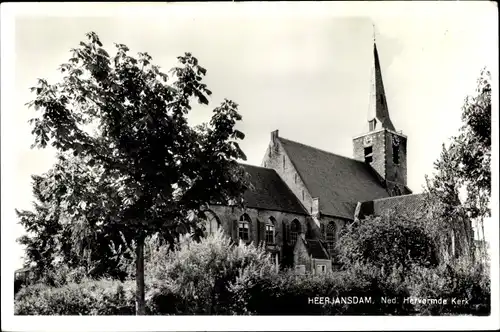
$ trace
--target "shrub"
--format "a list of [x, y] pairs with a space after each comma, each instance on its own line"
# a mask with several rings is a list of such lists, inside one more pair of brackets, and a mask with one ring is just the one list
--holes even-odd
[[[418, 312], [423, 315], [463, 314], [472, 315], [489, 315], [491, 308], [491, 297], [489, 269], [482, 264], [474, 263], [466, 259], [461, 259], [448, 264], [443, 264], [434, 269], [429, 269], [420, 267], [416, 267], [407, 283], [412, 296], [422, 299], [447, 299], [447, 305], [440, 304], [418, 303], [415, 307]], [[452, 299], [464, 300], [468, 301], [463, 303], [453, 302]]]
[[[407, 291], [400, 286], [400, 281], [383, 276], [380, 270], [374, 266], [368, 265], [355, 264], [350, 269], [322, 275], [297, 275], [291, 270], [275, 274], [270, 273], [262, 276], [255, 276], [252, 280], [239, 280], [232, 288], [238, 303], [245, 304], [244, 308], [240, 307], [238, 311], [232, 311], [237, 314], [284, 315], [330, 315], [347, 314], [351, 315], [368, 314], [372, 315], [385, 314], [399, 314], [411, 311], [411, 305], [382, 305], [379, 300], [380, 296], [407, 296]], [[316, 297], [326, 297], [330, 298], [330, 303], [318, 304], [309, 303]], [[349, 298], [353, 301], [359, 300], [357, 304], [341, 303], [332, 303], [338, 298]], [[360, 303], [366, 299], [369, 303]]]
[[134, 286], [132, 282], [122, 283], [117, 281], [105, 280], [84, 280], [80, 284], [74, 283], [69, 283], [61, 287], [54, 288], [43, 284], [37, 284], [25, 287], [20, 290], [15, 297], [15, 307], [14, 311], [16, 315], [129, 315], [135, 313], [135, 305], [133, 292]]
[[156, 253], [152, 253], [150, 258], [146, 265], [147, 283], [149, 287], [147, 298], [150, 303], [150, 310], [155, 313], [162, 314], [180, 313], [185, 314], [229, 314], [233, 303], [233, 295], [230, 288], [237, 278], [245, 274], [261, 274], [275, 269], [269, 254], [261, 247], [256, 247], [252, 244], [248, 245], [242, 243], [233, 244], [229, 238], [220, 231], [197, 242], [188, 237], [182, 237], [174, 252], [168, 252], [165, 247], [161, 247]]
[[382, 216], [370, 217], [347, 226], [343, 231], [337, 244], [338, 256], [339, 261], [347, 266], [352, 266], [357, 263], [368, 264], [381, 268], [384, 274], [390, 275], [394, 269], [401, 269], [405, 273], [410, 271], [413, 265], [429, 267], [437, 266], [437, 253], [433, 239], [426, 230], [423, 224], [396, 213], [388, 213]]

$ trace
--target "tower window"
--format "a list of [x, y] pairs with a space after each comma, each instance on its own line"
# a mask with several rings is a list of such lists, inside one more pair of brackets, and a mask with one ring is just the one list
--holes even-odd
[[393, 145], [393, 163], [395, 164], [399, 164], [399, 145]]
[[302, 189], [302, 200], [306, 199], [304, 197], [304, 191]]
[[283, 170], [285, 167], [285, 156], [283, 156]]
[[297, 174], [294, 174], [294, 182], [297, 183]]
[[365, 162], [367, 163], [371, 163], [373, 160], [373, 147], [371, 146], [364, 148], [364, 152]]
[[369, 121], [369, 130], [371, 131], [375, 130], [377, 120], [376, 122], [376, 119], [373, 119]]

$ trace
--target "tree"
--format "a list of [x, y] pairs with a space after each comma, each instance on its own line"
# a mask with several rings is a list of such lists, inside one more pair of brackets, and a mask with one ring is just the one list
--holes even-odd
[[438, 262], [437, 249], [425, 223], [412, 216], [401, 213], [396, 210], [391, 210], [379, 216], [368, 216], [363, 219], [347, 225], [343, 230], [336, 246], [339, 260], [347, 269], [359, 263], [364, 265], [369, 264], [381, 269], [386, 276], [391, 274], [396, 269], [401, 271], [401, 276], [409, 272], [414, 265], [429, 267], [435, 266]]
[[[34, 211], [16, 211], [21, 224], [28, 232], [17, 240], [26, 247], [27, 264], [35, 263], [32, 269], [38, 279], [43, 278], [45, 282], [52, 284], [51, 274], [55, 273], [63, 267], [76, 268], [84, 268], [88, 277], [99, 277], [108, 276], [122, 280], [127, 275], [120, 267], [121, 260], [126, 252], [126, 244], [123, 240], [121, 234], [127, 234], [128, 230], [124, 228], [115, 228], [118, 232], [107, 229], [109, 222], [104, 222], [99, 218], [106, 217], [107, 213], [103, 210], [113, 205], [106, 202], [115, 193], [110, 193], [111, 187], [98, 186], [102, 183], [93, 182], [92, 168], [83, 160], [77, 157], [60, 154], [55, 165], [47, 172], [40, 176], [33, 176]], [[81, 202], [80, 211], [85, 209], [85, 213], [76, 217], [71, 214], [76, 212], [70, 208]], [[79, 201], [70, 202], [71, 199], [83, 199]]]
[[[451, 230], [463, 240], [465, 239], [467, 247], [462, 252], [472, 253], [473, 243], [471, 224], [471, 220], [476, 220], [480, 226], [484, 240], [483, 219], [490, 215], [489, 203], [491, 191], [491, 74], [484, 68], [478, 80], [477, 95], [473, 97], [466, 97], [462, 111], [462, 118], [463, 124], [457, 136], [452, 137], [448, 148], [444, 145], [440, 157], [435, 164], [436, 173], [432, 179], [427, 178], [426, 192], [430, 194], [430, 206], [434, 214], [433, 220], [439, 220], [447, 235]], [[461, 199], [461, 193], [465, 194], [465, 198]], [[457, 240], [457, 244], [463, 242]]]
[[[206, 71], [189, 52], [177, 58], [182, 66], [171, 69], [172, 83], [168, 84], [169, 76], [160, 71], [160, 67], [151, 63], [152, 59], [148, 53], [139, 53], [137, 59], [127, 54], [129, 50], [124, 44], [115, 44], [117, 52], [112, 58], [104, 48], [96, 33], [90, 31], [87, 42], [81, 42], [79, 47], [71, 50], [73, 57], [59, 67], [64, 76], [61, 82], [52, 85], [41, 78], [33, 89], [37, 97], [28, 104], [37, 110], [39, 115], [31, 120], [35, 137], [34, 146], [43, 148], [50, 144], [61, 152], [79, 156], [95, 172], [88, 172], [89, 178], [86, 196], [76, 191], [64, 198], [65, 208], [74, 219], [81, 220], [92, 211], [92, 207], [96, 202], [92, 195], [99, 192], [105, 197], [98, 202], [107, 203], [106, 209], [100, 209], [99, 220], [109, 233], [127, 228], [126, 243], [136, 243], [137, 314], [144, 314], [144, 273], [143, 250], [144, 239], [151, 234], [160, 234], [167, 243], [173, 243], [181, 225], [197, 234], [202, 233], [193, 218], [188, 217], [193, 210], [198, 216], [209, 203], [227, 204], [231, 201], [240, 202], [247, 183], [243, 169], [237, 165], [236, 159], [247, 159], [237, 143], [245, 135], [234, 127], [241, 117], [237, 110], [238, 105], [227, 99], [214, 110], [209, 124], [193, 127], [188, 124], [187, 115], [191, 109], [190, 103], [195, 99], [206, 106], [211, 92], [202, 81]], [[89, 183], [100, 183], [95, 188]], [[102, 194], [103, 188], [110, 188]]]
[[477, 82], [476, 96], [470, 96], [466, 97], [462, 111], [462, 117], [463, 125], [460, 129], [459, 135], [454, 138], [452, 146], [454, 150], [458, 168], [460, 184], [465, 188], [466, 194], [466, 198], [464, 204], [470, 217], [478, 221], [484, 241], [484, 218], [489, 217], [491, 214], [489, 203], [491, 195], [491, 74], [485, 67], [481, 72]]

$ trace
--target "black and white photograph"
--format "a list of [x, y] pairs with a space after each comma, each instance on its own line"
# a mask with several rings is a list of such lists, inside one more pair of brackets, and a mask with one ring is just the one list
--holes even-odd
[[494, 2], [365, 2], [63, 3], [2, 3], [1, 91], [2, 331], [75, 330], [214, 330], [463, 329], [494, 329], [498, 326], [498, 7]]

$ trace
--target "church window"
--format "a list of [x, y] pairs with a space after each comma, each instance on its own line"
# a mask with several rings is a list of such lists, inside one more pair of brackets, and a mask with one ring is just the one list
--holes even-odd
[[205, 235], [209, 235], [213, 234], [219, 229], [220, 225], [220, 221], [219, 221], [217, 216], [211, 211], [207, 211], [203, 214], [205, 215], [204, 221]]
[[301, 228], [299, 221], [296, 219], [294, 219], [291, 224], [290, 239], [291, 243], [294, 244], [295, 244], [298, 238]]
[[376, 122], [376, 119], [373, 119], [369, 121], [369, 130], [371, 131], [375, 130], [377, 120]]
[[331, 257], [335, 256], [334, 255], [335, 248], [336, 232], [336, 227], [335, 222], [332, 221], [327, 225], [326, 230], [326, 242], [328, 251]]
[[304, 197], [304, 192], [302, 189], [302, 200], [306, 199], [304, 198], [305, 196]]
[[285, 169], [285, 156], [283, 156], [283, 169]]
[[274, 244], [275, 242], [275, 219], [272, 217], [270, 217], [267, 224], [266, 223], [265, 231], [265, 235], [266, 243], [269, 244]]
[[318, 263], [317, 268], [318, 275], [319, 274], [324, 274], [326, 271], [326, 265], [319, 265]]
[[297, 174], [294, 174], [294, 182], [297, 183]]
[[367, 163], [371, 163], [373, 160], [373, 147], [371, 146], [364, 148], [364, 152], [365, 162]]
[[248, 241], [250, 239], [249, 234], [250, 236], [249, 231], [250, 219], [248, 215], [246, 214], [245, 214], [240, 217], [240, 218], [238, 230], [238, 234], [240, 239], [244, 241]]

